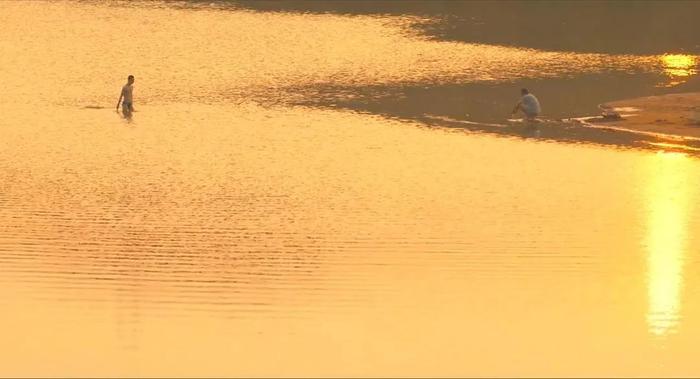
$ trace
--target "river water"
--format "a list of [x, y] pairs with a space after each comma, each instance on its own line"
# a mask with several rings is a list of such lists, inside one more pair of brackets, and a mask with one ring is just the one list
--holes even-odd
[[[697, 46], [685, 29], [641, 43], [614, 40], [631, 27], [600, 31], [607, 25], [592, 21], [590, 34], [566, 6], [547, 12], [537, 24], [550, 23], [552, 31], [507, 29], [520, 10], [501, 5], [502, 20], [494, 16], [493, 3], [425, 2], [174, 2], [0, 1], [0, 67], [4, 96], [0, 97], [0, 333], [0, 376], [692, 376], [700, 374], [696, 347], [700, 331], [700, 237], [700, 161], [690, 146], [662, 150], [652, 137], [585, 128], [556, 120], [595, 114], [598, 103], [626, 97], [699, 90]], [[548, 122], [534, 127], [506, 121], [522, 86], [539, 96]], [[135, 116], [127, 120], [113, 109], [128, 74], [135, 75]], [[659, 12], [657, 2], [626, 4], [634, 23]], [[655, 31], [673, 27], [675, 20], [661, 16], [647, 26]], [[692, 15], [693, 3], [670, 3], [666, 11]], [[593, 3], [576, 3], [585, 18], [598, 14]]]

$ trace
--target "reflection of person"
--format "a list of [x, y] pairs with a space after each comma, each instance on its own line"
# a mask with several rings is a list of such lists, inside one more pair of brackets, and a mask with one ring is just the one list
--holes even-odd
[[534, 120], [538, 116], [541, 111], [540, 105], [538, 99], [526, 89], [524, 88], [520, 90], [522, 97], [515, 106], [511, 114], [514, 115], [519, 111], [517, 110], [522, 110], [528, 120]]
[[123, 113], [125, 117], [129, 117], [134, 110], [133, 105], [133, 90], [134, 76], [129, 74], [127, 84], [123, 86], [116, 108], [118, 112], [120, 102], [122, 105]]

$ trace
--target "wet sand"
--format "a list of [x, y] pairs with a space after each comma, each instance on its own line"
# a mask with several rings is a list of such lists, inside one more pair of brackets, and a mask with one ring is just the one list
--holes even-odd
[[605, 121], [604, 125], [613, 127], [633, 130], [648, 133], [658, 133], [683, 137], [700, 138], [700, 92], [693, 93], [683, 93], [644, 97], [611, 102], [601, 105], [601, 109], [615, 109], [622, 117], [617, 120], [593, 120], [594, 123], [598, 121]]

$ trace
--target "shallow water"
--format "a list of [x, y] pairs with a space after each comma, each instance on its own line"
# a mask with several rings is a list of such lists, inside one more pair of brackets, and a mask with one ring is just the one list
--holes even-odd
[[[419, 26], [436, 20], [421, 13], [363, 15], [262, 11], [237, 3], [1, 2], [0, 66], [5, 80], [0, 123], [0, 282], [1, 375], [10, 376], [478, 376], [511, 375], [546, 376], [699, 375], [695, 345], [700, 333], [698, 251], [700, 160], [691, 152], [670, 152], [659, 140], [564, 125], [488, 127], [503, 122], [522, 83], [535, 84], [552, 117], [580, 116], [595, 108], [605, 87], [616, 95], [694, 86], [695, 68], [686, 66], [686, 76], [670, 76], [659, 55], [550, 51], [428, 38]], [[113, 110], [123, 79], [135, 74], [135, 116], [127, 121]], [[573, 100], [553, 100], [566, 83], [592, 89]], [[477, 125], [445, 121], [458, 116]]]

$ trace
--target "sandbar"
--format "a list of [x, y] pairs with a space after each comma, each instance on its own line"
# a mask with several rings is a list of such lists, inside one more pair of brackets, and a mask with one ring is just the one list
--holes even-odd
[[592, 123], [617, 128], [646, 133], [656, 133], [681, 137], [700, 138], [700, 92], [682, 93], [653, 96], [608, 102], [599, 106], [605, 116], [587, 121]]

